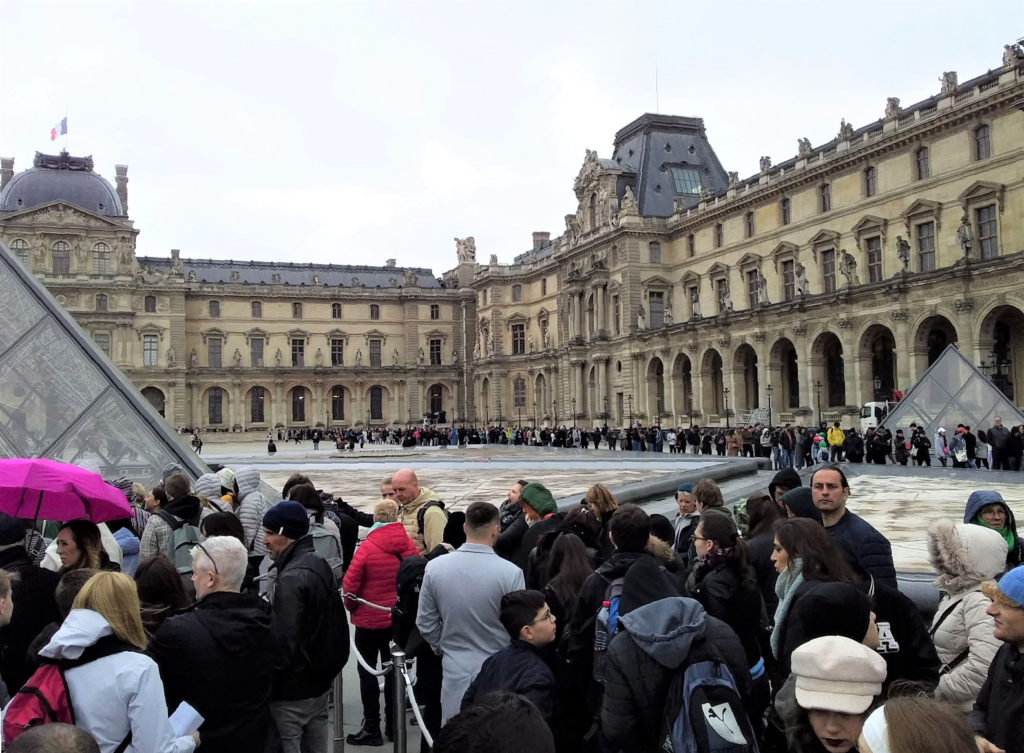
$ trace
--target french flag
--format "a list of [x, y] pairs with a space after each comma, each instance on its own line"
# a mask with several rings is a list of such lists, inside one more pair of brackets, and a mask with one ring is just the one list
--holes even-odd
[[58, 136], [67, 134], [67, 116], [58, 123], [58, 125], [51, 129], [50, 137], [53, 142]]

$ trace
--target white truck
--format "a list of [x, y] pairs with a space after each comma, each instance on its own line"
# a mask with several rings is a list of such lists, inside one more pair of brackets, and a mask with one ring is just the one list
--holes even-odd
[[885, 418], [896, 404], [895, 402], [881, 401], [866, 402], [862, 407], [860, 412], [861, 420], [861, 431], [864, 432], [869, 428], [876, 428]]

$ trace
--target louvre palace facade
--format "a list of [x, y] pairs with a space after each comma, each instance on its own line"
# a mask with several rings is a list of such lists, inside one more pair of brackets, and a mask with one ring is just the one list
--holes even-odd
[[588, 150], [574, 184], [578, 204], [558, 238], [538, 231], [529, 250], [509, 264], [480, 263], [473, 238], [456, 239], [457, 266], [437, 279], [430, 270], [395, 265], [353, 266], [206, 260], [136, 255], [137, 230], [128, 215], [127, 167], [116, 166], [113, 186], [94, 172], [91, 158], [37, 155], [32, 169], [16, 174], [11, 158], [0, 163], [0, 237], [173, 425], [240, 431], [319, 426], [404, 426], [441, 411], [457, 423], [624, 424], [631, 420], [720, 425], [771, 405], [772, 420], [798, 422], [856, 416], [862, 404], [907, 390], [951, 342], [1018, 404], [1024, 403], [1024, 54], [1008, 45], [997, 68], [961, 83], [956, 72], [943, 73], [937, 95], [905, 107], [895, 97], [880, 105], [881, 119], [862, 126], [841, 121], [835, 139], [817, 146], [795, 133], [796, 155], [778, 162], [762, 156], [759, 172], [746, 178], [722, 168], [700, 118], [646, 114], [617, 132], [609, 156]]

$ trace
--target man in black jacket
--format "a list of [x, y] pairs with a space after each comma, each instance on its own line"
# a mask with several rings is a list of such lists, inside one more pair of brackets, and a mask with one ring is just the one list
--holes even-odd
[[9, 624], [0, 629], [0, 674], [12, 695], [20, 689], [33, 673], [26, 659], [28, 647], [36, 636], [48, 625], [61, 620], [54, 596], [60, 577], [57, 573], [34, 566], [25, 548], [26, 528], [17, 518], [0, 513], [0, 568], [17, 576], [12, 589], [14, 602], [16, 606]]
[[280, 736], [284, 753], [326, 750], [328, 694], [332, 681], [347, 661], [349, 653], [349, 629], [336, 578], [326, 560], [315, 554], [312, 538], [308, 536], [309, 522], [305, 508], [299, 502], [283, 501], [269, 509], [263, 517], [264, 538], [276, 575], [271, 601], [273, 608], [271, 632], [276, 652], [273, 664], [273, 680], [270, 710]]
[[1004, 642], [996, 654], [989, 668], [988, 676], [979, 693], [969, 720], [975, 731], [980, 753], [1024, 753], [1024, 738], [1021, 734], [1021, 720], [1024, 716], [1024, 565], [1009, 571], [997, 584], [987, 583], [981, 589], [992, 602], [985, 612], [994, 619], [994, 636]]
[[992, 470], [1010, 470], [1007, 446], [1010, 440], [1010, 433], [1002, 423], [1002, 419], [997, 416], [993, 418], [993, 426], [987, 431], [987, 438], [992, 454]]
[[193, 575], [198, 601], [184, 613], [167, 619], [150, 640], [147, 651], [159, 667], [169, 709], [185, 700], [205, 718], [200, 730], [203, 750], [209, 753], [245, 753], [261, 750], [266, 741], [274, 655], [271, 639], [270, 606], [256, 595], [239, 593], [247, 566], [247, 550], [241, 542], [231, 536], [212, 536], [192, 551]]

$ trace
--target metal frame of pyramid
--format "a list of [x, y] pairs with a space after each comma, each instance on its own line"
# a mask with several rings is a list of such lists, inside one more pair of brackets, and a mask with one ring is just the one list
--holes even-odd
[[19, 261], [4, 243], [0, 242], [0, 441], [0, 457], [43, 457], [98, 468], [103, 478], [126, 477], [149, 486], [160, 480], [162, 467], [175, 462], [194, 479], [210, 470], [185, 444], [127, 378], [117, 369], [51, 294]]
[[954, 344], [950, 344], [930, 366], [881, 424], [893, 432], [898, 428], [906, 430], [912, 422], [925, 427], [930, 439], [940, 427], [947, 429], [947, 437], [958, 424], [970, 426], [972, 431], [991, 428], [993, 416], [999, 415], [1006, 426], [1024, 425], [1024, 415]]

